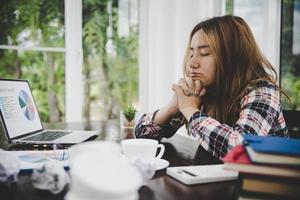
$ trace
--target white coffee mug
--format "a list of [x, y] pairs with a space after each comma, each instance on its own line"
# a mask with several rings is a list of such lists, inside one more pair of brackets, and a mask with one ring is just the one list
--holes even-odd
[[[163, 156], [165, 149], [164, 145], [163, 144], [159, 144], [157, 140], [151, 139], [127, 139], [122, 141], [121, 142], [121, 146], [123, 154], [128, 158], [137, 158], [145, 160], [152, 161], [155, 159], [159, 159]], [[160, 153], [156, 156], [155, 156], [159, 147], [160, 149]]]

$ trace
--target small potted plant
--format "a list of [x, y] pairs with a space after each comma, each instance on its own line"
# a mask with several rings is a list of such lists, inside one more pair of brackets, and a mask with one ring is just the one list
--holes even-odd
[[135, 124], [135, 121], [136, 109], [131, 105], [124, 107], [123, 109], [120, 113], [121, 127], [131, 127], [133, 128]]

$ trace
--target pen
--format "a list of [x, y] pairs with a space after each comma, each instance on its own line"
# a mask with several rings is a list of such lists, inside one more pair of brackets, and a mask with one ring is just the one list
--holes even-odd
[[180, 169], [180, 172], [183, 172], [191, 176], [196, 177], [197, 175], [188, 171], [184, 169]]

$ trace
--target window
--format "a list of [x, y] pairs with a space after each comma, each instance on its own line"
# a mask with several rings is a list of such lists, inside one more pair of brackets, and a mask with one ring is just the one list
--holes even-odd
[[29, 80], [38, 106], [41, 117], [43, 121], [63, 121], [65, 112], [64, 105], [65, 92], [64, 83], [64, 64], [65, 60], [64, 47], [64, 1], [59, 0], [49, 1], [28, 1], [6, 0], [1, 3], [0, 12], [1, 12], [0, 21], [0, 77], [4, 78], [23, 79]]
[[138, 0], [92, 1], [83, 0], [83, 65], [84, 87], [85, 91], [84, 100], [84, 117], [89, 120], [110, 119], [119, 117], [119, 110], [126, 105], [137, 105], [138, 86]]
[[290, 102], [287, 98], [283, 98], [283, 105], [284, 109], [289, 110], [295, 110], [300, 111], [300, 0], [286, 1], [286, 0], [282, 2], [282, 17], [281, 40], [281, 86], [287, 93], [290, 97]]
[[108, 119], [116, 118], [122, 106], [130, 104], [137, 105], [138, 77], [138, 14], [139, 0], [52, 0], [54, 1], [40, 0], [30, 1], [4, 0], [0, 7], [1, 14], [0, 19], [0, 77], [4, 78], [25, 79], [29, 80], [43, 121], [49, 122], [60, 121], [79, 121], [83, 119], [91, 120]]
[[281, 23], [282, 21], [281, 30], [281, 49], [280, 53], [281, 57], [280, 61], [281, 65], [280, 72], [281, 72], [280, 77], [281, 87], [286, 91], [290, 98], [290, 101], [286, 98], [282, 98], [284, 112], [287, 124], [290, 132], [292, 136], [299, 137], [297, 133], [299, 132], [300, 126], [299, 120], [300, 116], [300, 0], [282, 0], [282, 8], [281, 10], [282, 14]]

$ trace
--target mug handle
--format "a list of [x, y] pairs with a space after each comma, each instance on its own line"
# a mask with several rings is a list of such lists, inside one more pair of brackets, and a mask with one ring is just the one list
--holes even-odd
[[163, 156], [165, 149], [164, 145], [162, 144], [158, 144], [157, 147], [160, 148], [160, 152], [159, 153], [155, 158], [155, 159], [159, 159]]

